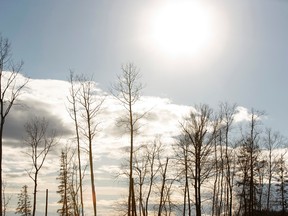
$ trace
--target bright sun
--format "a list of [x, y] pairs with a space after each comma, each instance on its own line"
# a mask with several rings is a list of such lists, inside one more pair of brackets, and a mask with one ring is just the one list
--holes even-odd
[[194, 1], [175, 1], [174, 3], [170, 2], [160, 8], [156, 11], [152, 21], [152, 30], [151, 35], [156, 47], [160, 48], [160, 51], [172, 57], [192, 57], [200, 55], [209, 49], [213, 43], [213, 40], [215, 31], [213, 23], [214, 19], [213, 14], [208, 8]]

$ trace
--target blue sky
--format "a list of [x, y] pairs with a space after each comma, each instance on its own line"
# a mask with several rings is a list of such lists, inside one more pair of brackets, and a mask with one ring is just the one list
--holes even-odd
[[157, 47], [147, 45], [145, 38], [149, 30], [146, 25], [151, 18], [151, 13], [157, 13], [157, 7], [164, 5], [164, 1], [87, 1], [83, 2], [71, 0], [28, 1], [7, 1], [1, 0], [0, 29], [2, 35], [9, 38], [13, 47], [13, 58], [25, 61], [23, 72], [32, 78], [57, 79], [66, 80], [70, 69], [74, 70], [78, 73], [93, 74], [94, 78], [104, 89], [108, 89], [110, 84], [115, 78], [115, 74], [120, 72], [120, 66], [128, 61], [132, 61], [140, 68], [143, 75], [143, 82], [147, 84], [145, 94], [156, 96], [163, 96], [171, 98], [176, 103], [192, 105], [196, 103], [207, 103], [215, 107], [221, 101], [234, 102], [246, 107], [264, 110], [270, 115], [276, 128], [283, 130], [288, 134], [288, 129], [284, 128], [287, 120], [288, 101], [284, 98], [287, 90], [288, 71], [288, 2], [284, 0], [251, 0], [231, 1], [226, 0], [216, 1], [203, 1], [223, 17], [214, 23], [217, 29], [225, 28], [225, 36], [213, 42], [219, 45], [217, 50], [210, 49], [209, 53], [214, 53], [213, 58], [209, 58], [200, 64], [194, 59], [188, 56], [172, 59], [157, 50]]
[[[146, 85], [144, 95], [154, 97], [146, 100], [151, 104], [160, 103], [160, 107], [155, 111], [166, 115], [169, 122], [176, 123], [175, 116], [181, 116], [191, 106], [201, 103], [206, 103], [215, 108], [221, 102], [235, 103], [248, 109], [253, 108], [266, 111], [267, 117], [264, 124], [280, 131], [283, 135], [288, 136], [288, 102], [287, 98], [288, 86], [288, 0], [282, 0], [216, 0], [206, 0], [192, 1], [203, 5], [199, 8], [200, 13], [211, 18], [212, 30], [206, 33], [212, 35], [212, 41], [203, 52], [193, 55], [185, 49], [181, 51], [179, 55], [168, 55], [166, 50], [172, 47], [177, 49], [177, 45], [182, 46], [180, 37], [176, 44], [166, 44], [164, 51], [153, 39], [153, 26], [162, 9], [170, 4], [174, 6], [176, 1], [152, 1], [105, 0], [101, 1], [91, 0], [80, 1], [74, 0], [51, 0], [47, 1], [25, 0], [0, 0], [0, 31], [3, 37], [8, 37], [12, 45], [13, 59], [24, 61], [23, 73], [31, 78], [32, 82], [28, 85], [35, 93], [24, 97], [30, 98], [29, 104], [39, 104], [34, 109], [35, 113], [44, 113], [51, 119], [57, 121], [55, 115], [61, 107], [63, 113], [61, 118], [65, 119], [67, 114], [63, 104], [59, 105], [66, 97], [67, 83], [63, 82], [51, 81], [51, 79], [66, 81], [71, 69], [78, 73], [93, 75], [94, 79], [102, 90], [107, 91], [115, 79], [117, 74], [121, 73], [121, 65], [131, 61], [139, 67], [142, 74], [142, 80]], [[172, 31], [162, 35], [163, 41], [173, 33], [173, 25], [171, 25]], [[181, 16], [172, 10], [170, 20]], [[55, 93], [56, 89], [64, 87], [62, 94]], [[163, 134], [167, 133], [165, 128], [159, 129], [159, 125], [154, 122], [158, 128]], [[170, 135], [176, 129], [172, 127], [167, 129]], [[38, 101], [44, 94], [47, 101]], [[57, 168], [58, 157], [53, 159]], [[12, 155], [16, 150], [10, 149]], [[169, 98], [172, 103], [163, 98]], [[43, 82], [35, 79], [44, 79]], [[117, 141], [114, 140], [117, 149]]]
[[288, 2], [284, 0], [251, 0], [231, 1], [226, 0], [216, 1], [203, 1], [221, 15], [222, 19], [217, 20], [214, 24], [217, 29], [225, 28], [225, 36], [213, 42], [219, 45], [217, 50], [210, 49], [209, 53], [214, 53], [213, 57], [201, 64], [192, 58], [187, 57], [172, 59], [160, 52], [153, 46], [149, 46], [149, 37], [145, 42], [145, 37], [149, 32], [148, 21], [152, 19], [151, 14], [156, 13], [158, 8], [164, 5], [164, 1], [97, 1], [88, 0], [83, 2], [73, 0], [25, 1], [9, 1], [1, 0], [0, 31], [4, 37], [8, 37], [12, 44], [14, 59], [25, 61], [23, 72], [31, 78], [57, 79], [66, 80], [70, 69], [74, 69], [77, 73], [92, 74], [96, 80], [104, 89], [108, 89], [116, 74], [120, 72], [120, 66], [128, 61], [132, 61], [140, 68], [143, 75], [143, 82], [147, 84], [145, 93], [149, 95], [169, 97], [176, 103], [192, 105], [196, 103], [207, 103], [213, 106], [217, 105], [219, 101], [226, 101], [234, 103], [250, 108], [265, 110], [271, 117], [276, 128], [288, 134], [286, 126], [288, 103], [284, 96], [287, 89], [288, 71]]

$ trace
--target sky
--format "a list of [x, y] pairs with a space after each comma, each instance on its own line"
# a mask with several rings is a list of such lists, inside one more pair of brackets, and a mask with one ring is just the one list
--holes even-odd
[[[134, 62], [141, 70], [143, 81], [146, 85], [145, 94], [150, 95], [171, 98], [175, 103], [190, 105], [206, 103], [216, 107], [220, 101], [227, 101], [247, 107], [266, 111], [273, 119], [273, 125], [282, 131], [287, 119], [285, 112], [288, 108], [288, 103], [283, 97], [286, 88], [288, 61], [288, 31], [287, 16], [288, 4], [287, 0], [224, 1], [204, 0], [200, 12], [207, 16], [211, 15], [211, 32], [205, 32], [212, 35], [212, 41], [200, 55], [182, 52], [177, 56], [170, 56], [168, 51], [159, 47], [159, 41], [153, 39], [154, 23], [161, 8], [174, 1], [94, 1], [88, 0], [84, 2], [69, 0], [40, 2], [31, 0], [25, 1], [5, 1], [1, 0], [0, 26], [1, 34], [9, 39], [13, 47], [13, 56], [15, 60], [21, 60], [25, 62], [23, 73], [32, 78], [67, 80], [70, 68], [77, 73], [92, 74], [95, 80], [104, 89], [108, 89], [120, 70], [121, 65], [127, 62]], [[174, 41], [168, 41], [168, 45], [175, 49]], [[166, 36], [172, 32], [162, 32], [162, 40]], [[283, 130], [288, 134], [288, 129]]]
[[[89, 0], [84, 1], [68, 0], [60, 0], [39, 1], [33, 0], [15, 1], [0, 0], [0, 32], [3, 37], [7, 37], [11, 42], [14, 61], [24, 60], [22, 73], [31, 79], [25, 101], [33, 107], [33, 113], [44, 113], [53, 122], [63, 121], [63, 125], [67, 124], [65, 115], [65, 91], [67, 94], [67, 81], [70, 69], [79, 74], [92, 75], [100, 91], [108, 92], [117, 75], [121, 73], [121, 65], [132, 61], [140, 70], [145, 87], [143, 94], [148, 104], [158, 104], [160, 113], [165, 113], [172, 125], [183, 113], [196, 104], [204, 103], [216, 108], [220, 102], [236, 103], [240, 106], [249, 109], [264, 110], [266, 114], [265, 124], [288, 137], [287, 120], [288, 100], [284, 97], [287, 91], [288, 71], [288, 0], [246, 0], [236, 1], [224, 0], [214, 1], [210, 0], [180, 1], [144, 1], [120, 0], [103, 1]], [[23, 112], [16, 112], [11, 117], [11, 129], [21, 125], [12, 122], [20, 119], [16, 115], [23, 116]], [[158, 132], [162, 134], [173, 134], [174, 127]], [[54, 108], [55, 104], [61, 105], [64, 111], [59, 114]], [[16, 137], [12, 130], [7, 130], [7, 136]], [[71, 132], [68, 127], [62, 134], [67, 135]], [[32, 112], [28, 112], [23, 120], [28, 119]], [[41, 101], [43, 95], [50, 100]], [[63, 88], [63, 94], [59, 95], [58, 90]], [[23, 135], [18, 133], [18, 140]], [[163, 117], [160, 122], [168, 120]]]

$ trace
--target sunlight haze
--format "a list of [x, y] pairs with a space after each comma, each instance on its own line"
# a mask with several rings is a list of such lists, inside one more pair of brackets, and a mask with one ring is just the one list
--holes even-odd
[[212, 49], [213, 44], [217, 43], [216, 39], [219, 32], [224, 28], [217, 28], [217, 23], [224, 23], [216, 13], [211, 10], [208, 6], [194, 1], [188, 2], [169, 2], [163, 3], [154, 11], [154, 17], [151, 18], [151, 29], [147, 29], [151, 31], [151, 38], [147, 38], [155, 46], [159, 48], [163, 55], [167, 55], [178, 59], [191, 57], [196, 59], [198, 55], [205, 59], [205, 52]]
[[[209, 105], [211, 109], [219, 111], [219, 104], [223, 103], [235, 104], [236, 109], [233, 141], [240, 137], [242, 132], [241, 124], [247, 126], [254, 110], [260, 110], [262, 115], [256, 116], [257, 120], [261, 119], [261, 132], [271, 128], [288, 138], [288, 102], [287, 98], [288, 86], [288, 0], [156, 0], [59, 0], [0, 0], [0, 37], [7, 38], [11, 44], [11, 59], [15, 64], [23, 60], [24, 64], [18, 80], [23, 81], [28, 76], [30, 80], [21, 93], [17, 102], [9, 114], [5, 123], [3, 145], [3, 177], [7, 184], [6, 193], [12, 196], [7, 216], [14, 215], [17, 199], [17, 195], [24, 184], [28, 185], [28, 192], [32, 194], [33, 183], [27, 174], [31, 164], [27, 155], [27, 147], [23, 146], [25, 134], [24, 124], [35, 116], [44, 116], [58, 133], [58, 146], [52, 151], [39, 174], [39, 197], [37, 209], [40, 216], [44, 214], [45, 189], [49, 188], [49, 215], [56, 216], [59, 208], [58, 179], [61, 149], [71, 143], [75, 146], [75, 135], [73, 122], [68, 112], [70, 105], [67, 98], [70, 92], [69, 76], [71, 71], [78, 75], [83, 74], [90, 79], [93, 87], [92, 94], [96, 99], [105, 98], [101, 111], [97, 119], [97, 130], [93, 144], [95, 178], [100, 216], [117, 216], [118, 210], [115, 206], [127, 196], [127, 178], [115, 178], [120, 172], [125, 173], [123, 164], [128, 158], [129, 143], [128, 126], [122, 123], [126, 110], [112, 93], [113, 85], [118, 79], [125, 65], [133, 65], [140, 74], [141, 92], [135, 107], [135, 118], [144, 117], [135, 124], [139, 132], [135, 138], [135, 147], [152, 146], [160, 139], [168, 148], [163, 153], [163, 158], [174, 154], [174, 146], [180, 139], [180, 124], [197, 105]], [[84, 179], [85, 209], [88, 216], [92, 215], [92, 210], [89, 173], [88, 169]], [[88, 166], [87, 143], [82, 142], [83, 166]], [[7, 81], [11, 68], [3, 68], [3, 77], [0, 81]], [[175, 196], [183, 200], [181, 189]]]

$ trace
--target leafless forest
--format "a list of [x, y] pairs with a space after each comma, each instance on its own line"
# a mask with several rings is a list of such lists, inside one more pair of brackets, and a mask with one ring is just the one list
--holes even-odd
[[[137, 102], [140, 100], [144, 86], [141, 82], [141, 75], [136, 65], [132, 63], [123, 64], [111, 87], [110, 94], [119, 104], [126, 113], [115, 119], [115, 125], [129, 137], [128, 149], [124, 152], [120, 171], [113, 178], [124, 180], [127, 186], [127, 193], [123, 195], [123, 201], [115, 203], [114, 208], [117, 215], [139, 216], [156, 215], [211, 215], [216, 216], [225, 215], [229, 216], [236, 215], [250, 216], [259, 215], [286, 215], [288, 208], [288, 198], [287, 191], [288, 187], [287, 158], [287, 139], [278, 132], [264, 125], [265, 112], [252, 108], [249, 113], [247, 119], [238, 120], [239, 106], [225, 102], [219, 103], [219, 108], [212, 108], [206, 104], [198, 104], [184, 117], [178, 121], [178, 136], [173, 137], [173, 143], [166, 143], [159, 135], [155, 134], [155, 139], [146, 143], [137, 143], [137, 136], [143, 136], [141, 129], [142, 119], [150, 113], [153, 108], [140, 113], [136, 108]], [[97, 216], [97, 187], [94, 172], [97, 163], [94, 159], [93, 144], [97, 142], [97, 137], [101, 131], [97, 129], [99, 124], [98, 115], [102, 111], [107, 95], [99, 95], [94, 91], [95, 87], [92, 78], [82, 75], [76, 75], [71, 71], [69, 76], [70, 88], [70, 93], [67, 97], [67, 111], [74, 123], [73, 127], [74, 135], [71, 139], [71, 145], [62, 146], [59, 155], [59, 163], [58, 176], [55, 180], [58, 184], [59, 206], [57, 211], [58, 215], [85, 215], [85, 208], [93, 209], [93, 215]], [[54, 148], [59, 147], [59, 139], [55, 130], [49, 126], [49, 121], [42, 116], [31, 119], [25, 125], [25, 137], [23, 137], [23, 148], [28, 148], [27, 154], [32, 168], [26, 171], [34, 185], [33, 194], [29, 194], [25, 185], [19, 188], [18, 203], [15, 207], [15, 214], [22, 215], [36, 215], [37, 203], [37, 181], [46, 158]], [[2, 176], [2, 156], [5, 152], [1, 149], [6, 136], [2, 133], [6, 123], [6, 117], [13, 114], [13, 107], [29, 79], [19, 84], [17, 79], [21, 69], [22, 64], [13, 64], [9, 40], [0, 36], [0, 109], [1, 126], [0, 130], [1, 166], [1, 210], [0, 216], [6, 215], [6, 210], [9, 205], [9, 197], [5, 192], [6, 181]], [[92, 206], [87, 206], [83, 197], [83, 179], [89, 179], [89, 189], [92, 195], [91, 200]], [[84, 162], [82, 158], [88, 158], [88, 162]], [[87, 148], [82, 149], [83, 142]]]

